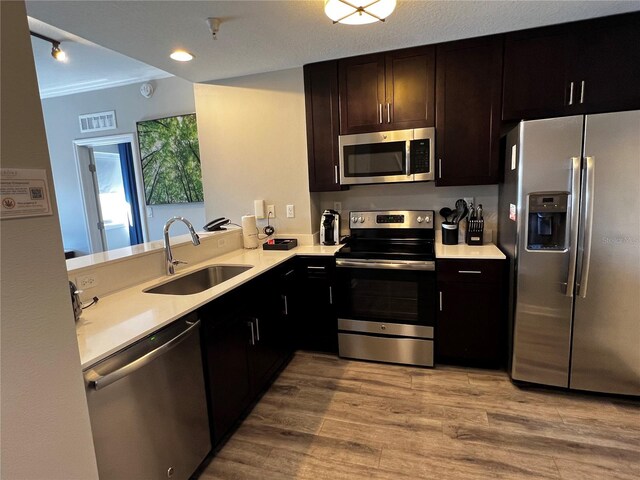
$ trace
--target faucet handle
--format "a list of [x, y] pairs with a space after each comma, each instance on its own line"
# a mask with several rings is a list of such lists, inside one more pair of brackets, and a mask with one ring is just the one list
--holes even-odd
[[188, 262], [174, 259], [174, 260], [171, 261], [172, 265], [187, 264], [188, 264]]

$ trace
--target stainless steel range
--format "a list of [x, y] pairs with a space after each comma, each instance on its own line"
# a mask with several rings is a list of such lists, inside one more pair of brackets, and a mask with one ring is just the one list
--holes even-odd
[[347, 244], [336, 254], [339, 353], [341, 357], [424, 366], [433, 366], [433, 344], [436, 313], [436, 296], [434, 234], [434, 212], [430, 210], [410, 211], [366, 211], [350, 212], [349, 219], [351, 235]]

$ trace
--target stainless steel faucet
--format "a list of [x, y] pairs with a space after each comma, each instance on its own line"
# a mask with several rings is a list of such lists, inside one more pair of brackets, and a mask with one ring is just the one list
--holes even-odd
[[200, 244], [200, 240], [198, 235], [195, 231], [192, 224], [186, 219], [180, 216], [174, 216], [165, 223], [163, 231], [164, 237], [164, 243], [166, 266], [166, 271], [167, 275], [171, 275], [175, 274], [175, 265], [182, 264], [186, 264], [187, 262], [176, 260], [173, 257], [170, 244], [169, 231], [170, 226], [176, 221], [182, 221], [187, 227], [191, 235], [193, 245], [196, 246]]

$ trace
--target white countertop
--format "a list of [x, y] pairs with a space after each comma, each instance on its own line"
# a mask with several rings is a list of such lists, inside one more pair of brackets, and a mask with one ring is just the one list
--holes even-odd
[[491, 260], [504, 260], [506, 257], [496, 245], [492, 244], [487, 244], [480, 246], [471, 246], [464, 243], [460, 243], [456, 245], [446, 245], [442, 244], [441, 238], [436, 238], [435, 249], [436, 259], [468, 259]]
[[84, 369], [178, 319], [192, 311], [279, 264], [297, 255], [333, 255], [342, 246], [300, 246], [288, 251], [239, 250], [201, 262], [181, 271], [175, 278], [212, 264], [250, 265], [254, 267], [229, 280], [202, 292], [190, 295], [167, 295], [142, 293], [145, 289], [167, 281], [169, 277], [163, 276], [101, 298], [97, 304], [84, 310], [82, 316], [76, 324], [76, 330], [82, 368]]

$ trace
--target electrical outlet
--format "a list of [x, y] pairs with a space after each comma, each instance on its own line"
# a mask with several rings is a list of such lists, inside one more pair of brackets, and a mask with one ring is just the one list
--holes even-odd
[[81, 275], [76, 278], [76, 287], [80, 290], [84, 290], [98, 286], [98, 280], [96, 274], [87, 274], [85, 275]]
[[295, 209], [294, 205], [290, 204], [286, 206], [286, 214], [287, 218], [294, 218], [295, 216]]
[[267, 217], [271, 219], [276, 218], [275, 207], [275, 205], [267, 205]]
[[225, 238], [222, 238], [217, 240], [217, 247], [220, 248], [225, 246], [226, 242]]
[[148, 218], [153, 218], [153, 208], [147, 206], [146, 209], [146, 214]]
[[476, 206], [475, 202], [475, 198], [473, 197], [463, 197], [464, 200], [467, 204], [467, 206], [471, 206], [472, 203], [474, 207]]
[[336, 211], [340, 213], [341, 213], [342, 209], [342, 204], [343, 203], [336, 201], [333, 202], [334, 210]]

